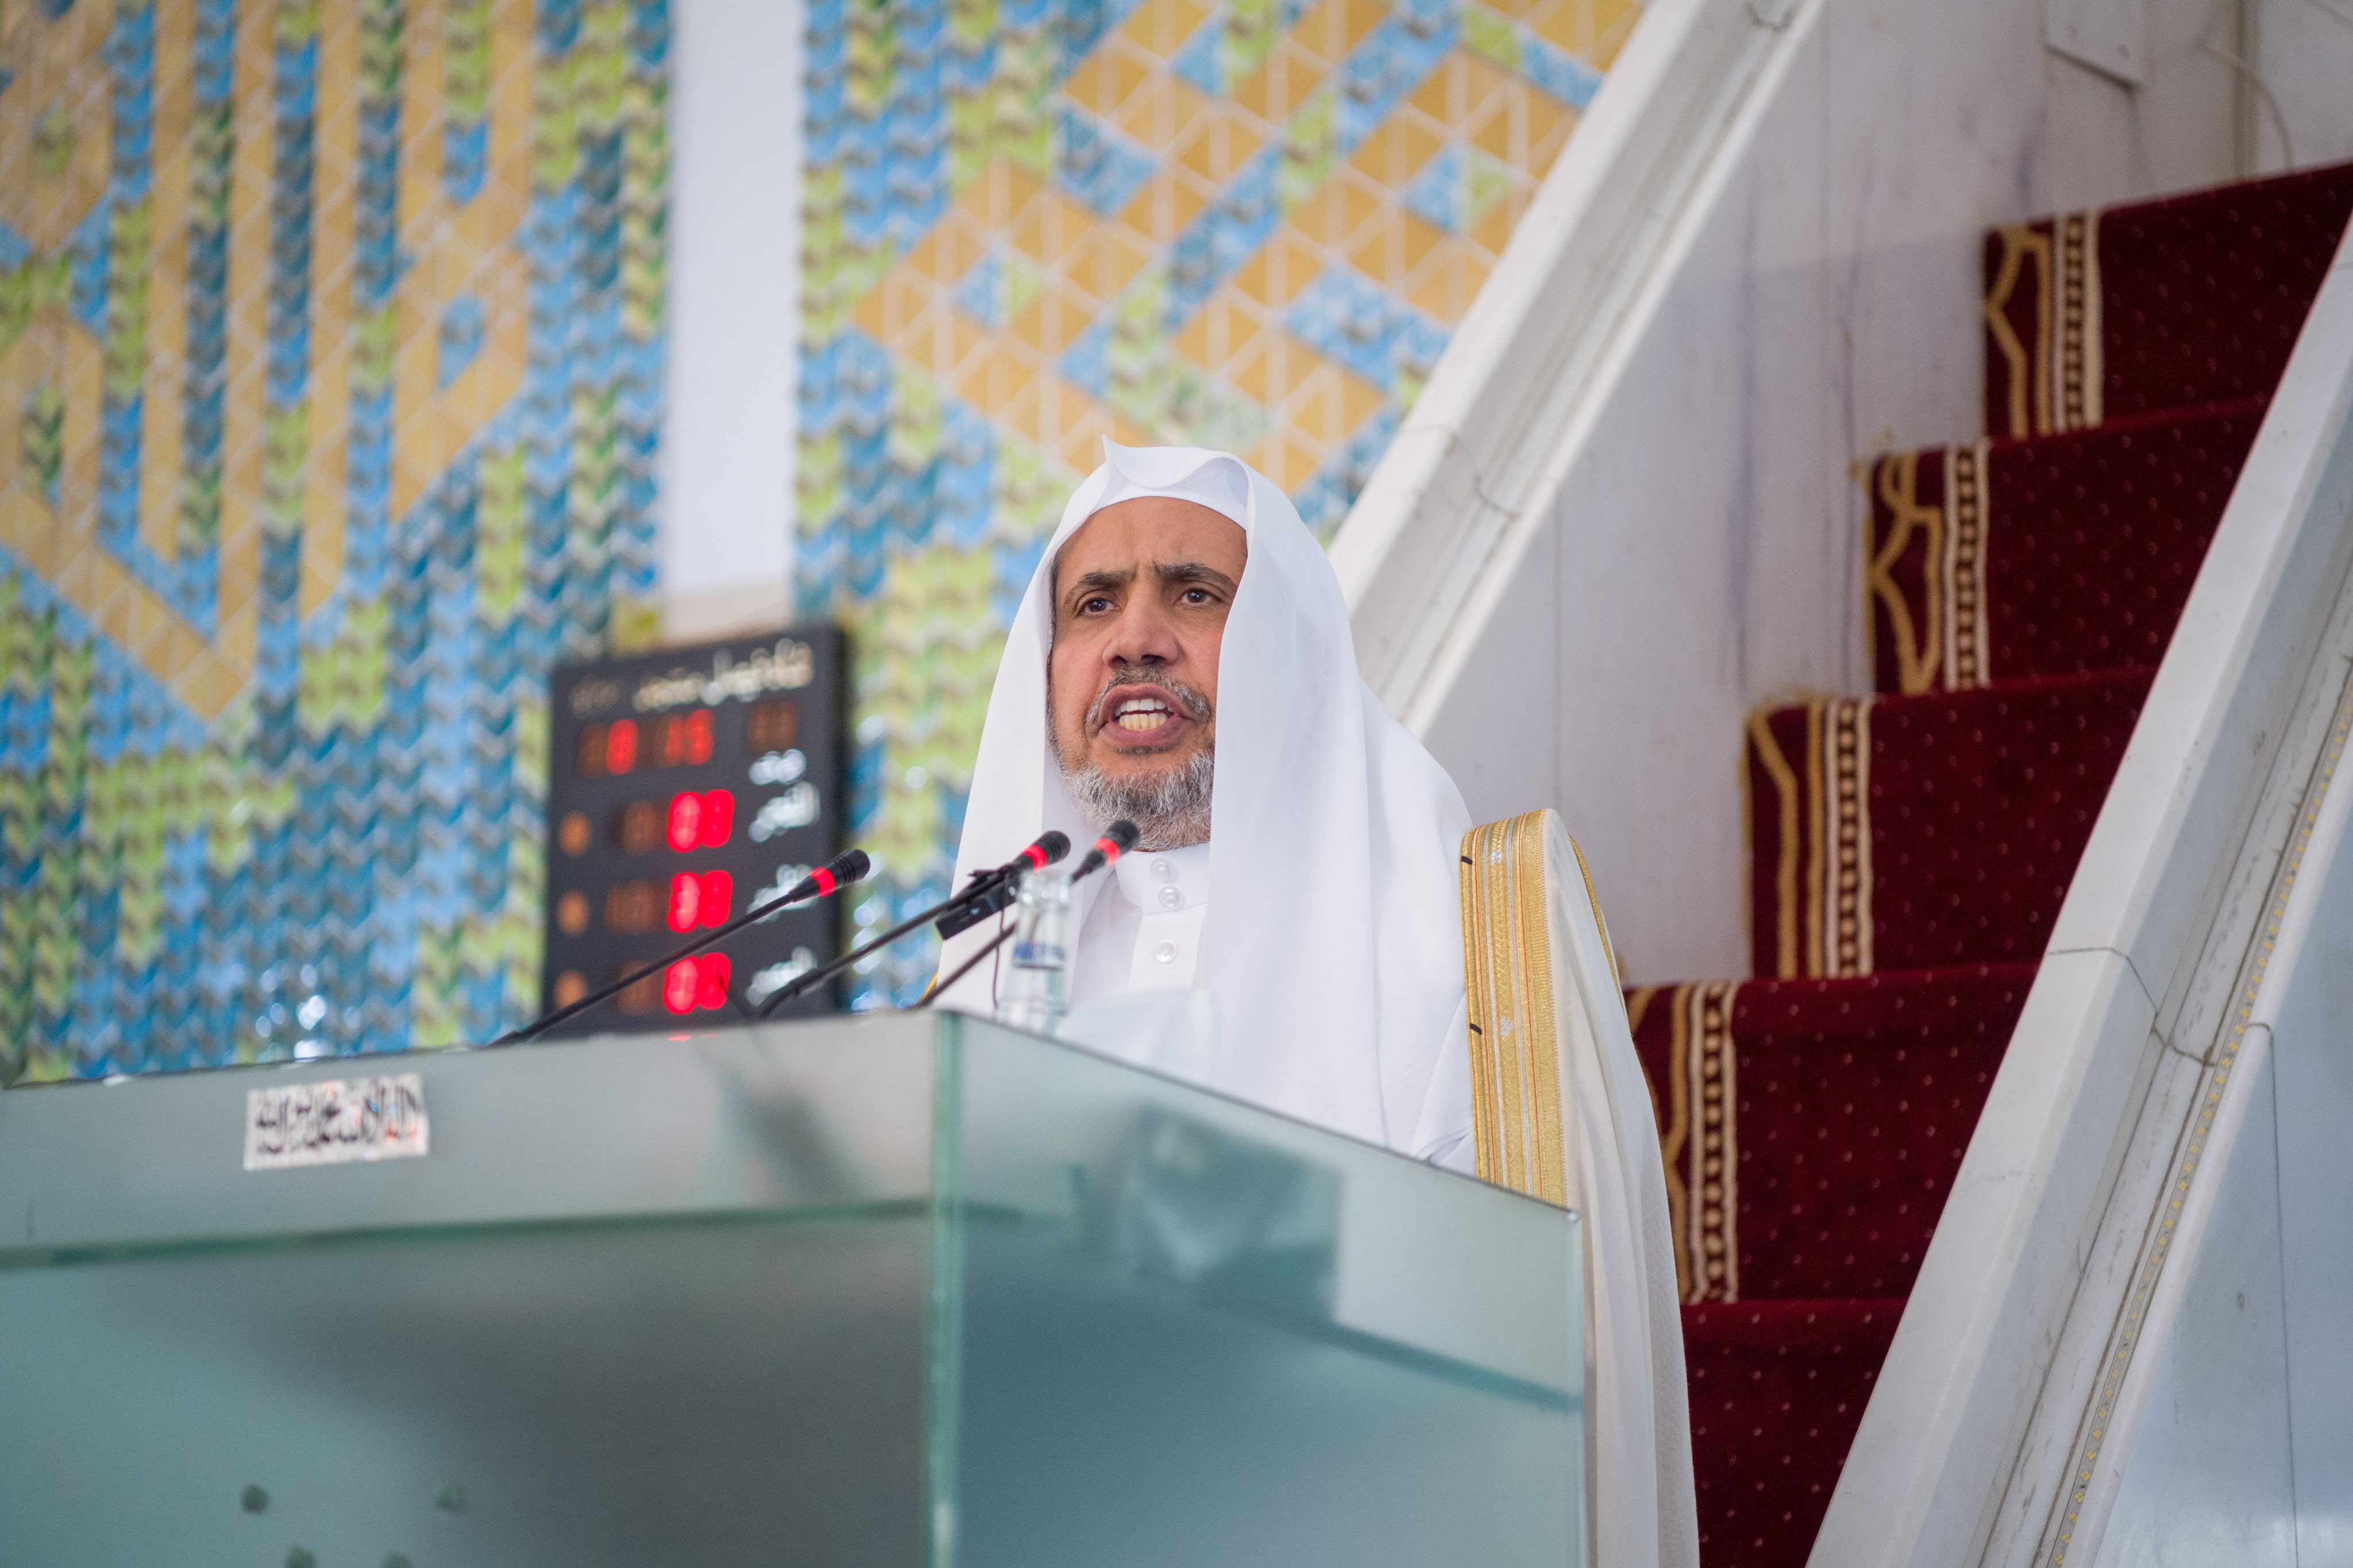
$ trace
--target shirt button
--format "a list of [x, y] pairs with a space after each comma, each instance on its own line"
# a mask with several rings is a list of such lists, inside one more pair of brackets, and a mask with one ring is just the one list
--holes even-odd
[[1164, 964], [1171, 963], [1176, 958], [1178, 951], [1176, 943], [1173, 941], [1163, 941], [1155, 950], [1154, 956], [1156, 961]]
[[1176, 868], [1167, 860], [1163, 858], [1154, 861], [1154, 874], [1163, 882], [1173, 882], [1176, 876]]
[[1159, 901], [1165, 909], [1175, 910], [1182, 908], [1184, 900], [1182, 891], [1173, 885], [1161, 888], [1159, 894]]

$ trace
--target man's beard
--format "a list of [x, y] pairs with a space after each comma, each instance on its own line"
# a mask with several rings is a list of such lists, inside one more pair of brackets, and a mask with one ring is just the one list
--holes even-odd
[[[1197, 846], [1209, 838], [1214, 771], [1214, 743], [1207, 744], [1172, 770], [1141, 777], [1113, 778], [1088, 758], [1073, 768], [1053, 721], [1050, 691], [1049, 711], [1053, 753], [1074, 803], [1099, 826], [1125, 818], [1139, 828], [1138, 847], [1150, 851]], [[1114, 686], [1143, 684], [1166, 691], [1189, 717], [1204, 722], [1213, 717], [1213, 705], [1198, 692], [1150, 670], [1130, 667], [1114, 673], [1099, 692], [1090, 716], [1089, 738], [1100, 728], [1102, 698]]]
[[1125, 818], [1139, 828], [1138, 848], [1163, 851], [1204, 843], [1209, 837], [1214, 765], [1214, 750], [1205, 749], [1192, 754], [1176, 770], [1147, 777], [1114, 780], [1090, 761], [1077, 771], [1063, 766], [1064, 784], [1082, 811], [1101, 826]]

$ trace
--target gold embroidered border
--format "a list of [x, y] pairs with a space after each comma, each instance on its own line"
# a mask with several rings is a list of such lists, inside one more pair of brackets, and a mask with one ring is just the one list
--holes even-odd
[[1737, 983], [1721, 982], [1683, 986], [1677, 994], [1676, 1039], [1678, 1065], [1687, 1077], [1693, 1127], [1688, 1156], [1687, 1268], [1679, 1269], [1689, 1302], [1738, 1299], [1736, 1083], [1731, 1019]]
[[2064, 216], [2054, 222], [2055, 311], [2046, 307], [2042, 319], [2049, 324], [2052, 341], [2046, 363], [2052, 383], [2050, 395], [2051, 416], [2043, 429], [2053, 432], [2087, 428], [2102, 422], [2104, 369], [2098, 248], [2099, 212], [2095, 209]]
[[1545, 855], [1546, 813], [1537, 811], [1513, 819], [1506, 830], [1512, 841], [1514, 866], [1513, 910], [1521, 996], [1520, 1049], [1527, 1060], [1533, 1113], [1535, 1195], [1551, 1203], [1566, 1205], [1567, 1190], [1565, 1168], [1564, 1100], [1554, 994], [1549, 898]]
[[1805, 826], [1804, 927], [1806, 934], [1805, 975], [1822, 975], [1830, 957], [1824, 941], [1828, 900], [1824, 895], [1832, 825], [1830, 819], [1830, 792], [1825, 775], [1824, 701], [1812, 701], [1805, 705], [1805, 801], [1809, 808]]
[[1871, 973], [1873, 966], [1873, 871], [1869, 802], [1870, 710], [1873, 699], [1817, 700], [1804, 704], [1803, 780], [1799, 780], [1774, 738], [1766, 709], [1751, 713], [1748, 729], [1753, 753], [1775, 786], [1779, 805], [1775, 890], [1778, 921], [1776, 961], [1778, 976], [1852, 976]]
[[1841, 977], [1868, 974], [1873, 967], [1871, 838], [1868, 804], [1871, 699], [1820, 700], [1808, 705], [1805, 910], [1807, 976]]
[[[1889, 513], [1885, 535], [1867, 542], [1866, 589], [1884, 608], [1897, 665], [1899, 690], [1911, 695], [1933, 689], [1944, 649], [1943, 608], [1945, 510], [1918, 502], [1917, 452], [1883, 457], [1874, 465], [1870, 483], [1878, 501]], [[1904, 591], [1894, 574], [1915, 531], [1925, 536], [1923, 624], [1915, 627]], [[1870, 527], [1877, 527], [1876, 509], [1872, 510]]]
[[1808, 705], [1808, 798], [1812, 807], [1807, 837], [1807, 975], [1848, 976], [1870, 973], [1870, 855], [1868, 813], [1868, 700], [1820, 701]]
[[1829, 829], [1827, 882], [1822, 901], [1828, 915], [1825, 947], [1833, 966], [1822, 973], [1840, 977], [1869, 974], [1873, 967], [1872, 873], [1868, 794], [1870, 699], [1827, 703], [1825, 769], [1831, 783], [1826, 808]]
[[[2047, 235], [2033, 226], [2016, 226], [2000, 230], [2000, 257], [1983, 305], [1987, 331], [2006, 370], [2007, 436], [2050, 434], [2094, 426], [2104, 418], [2103, 313], [2098, 255], [2100, 212], [2091, 209], [2053, 218]], [[2033, 291], [2031, 344], [2010, 321], [2011, 308], [2031, 273]]]
[[1944, 542], [1946, 561], [1942, 577], [1947, 601], [1943, 616], [1945, 687], [1952, 691], [1981, 688], [1990, 681], [1986, 587], [1987, 546], [1989, 520], [1989, 443], [1982, 440], [1973, 446], [1947, 447], [1945, 456]]
[[[1999, 231], [2002, 255], [1983, 307], [1989, 335], [2006, 363], [2009, 425], [2004, 434], [2015, 437], [2047, 432], [2051, 415], [2048, 370], [2044, 362], [2050, 335], [2046, 325], [2052, 319], [2052, 239], [2029, 226], [2014, 226]], [[2033, 315], [2036, 327], [2031, 351], [2009, 321], [2009, 308], [2022, 278], [2031, 269], [2037, 294]]]
[[1566, 1201], [1561, 1088], [1544, 848], [1546, 813], [1539, 812], [1472, 829], [1460, 848], [1475, 1140], [1481, 1177], [1556, 1204]]

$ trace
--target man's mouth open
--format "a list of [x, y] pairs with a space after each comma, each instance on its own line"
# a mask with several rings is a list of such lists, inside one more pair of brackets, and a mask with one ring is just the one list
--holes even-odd
[[1140, 697], [1126, 700], [1115, 705], [1113, 710], [1113, 726], [1124, 733], [1143, 736], [1157, 732], [1168, 726], [1178, 715], [1166, 699]]
[[1102, 709], [1102, 730], [1116, 742], [1124, 743], [1147, 743], [1172, 739], [1188, 717], [1175, 695], [1147, 688], [1133, 686], [1106, 694]]

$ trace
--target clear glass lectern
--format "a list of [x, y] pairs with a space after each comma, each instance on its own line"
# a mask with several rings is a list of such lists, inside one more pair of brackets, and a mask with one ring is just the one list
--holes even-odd
[[[676, 1037], [612, 1037], [493, 1051], [327, 1062], [0, 1093], [0, 1560], [57, 1568], [152, 1563], [333, 1568], [786, 1563], [840, 1565], [1583, 1564], [1586, 1555], [1584, 1366], [1576, 1216], [1066, 1047], [959, 1018], [908, 1014]], [[415, 1137], [365, 1161], [253, 1169], [252, 1122], [272, 1090], [415, 1073]]]

